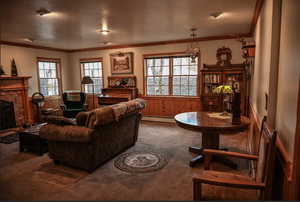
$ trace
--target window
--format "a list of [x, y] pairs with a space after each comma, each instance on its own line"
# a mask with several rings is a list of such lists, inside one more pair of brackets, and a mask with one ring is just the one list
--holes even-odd
[[38, 72], [39, 84], [40, 92], [45, 96], [55, 96], [60, 95], [61, 90], [60, 89], [61, 85], [60, 80], [60, 70], [59, 72], [60, 64], [60, 60], [58, 59], [38, 58]]
[[176, 96], [197, 96], [198, 70], [198, 62], [192, 64], [190, 57], [186, 56], [168, 56], [164, 57], [145, 58], [145, 77], [146, 95], [153, 96], [167, 96], [171, 95]]
[[94, 82], [94, 84], [90, 84], [84, 85], [83, 84], [84, 92], [89, 93], [93, 93], [93, 87], [94, 89], [94, 93], [101, 93], [101, 91], [103, 87], [103, 76], [102, 59], [98, 58], [100, 59], [81, 59], [80, 62], [81, 68], [81, 72], [82, 78], [85, 76], [90, 76], [91, 78]]

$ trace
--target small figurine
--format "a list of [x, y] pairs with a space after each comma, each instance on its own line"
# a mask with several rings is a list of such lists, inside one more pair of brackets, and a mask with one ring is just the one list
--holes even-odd
[[18, 74], [16, 64], [14, 59], [12, 59], [11, 64], [11, 76], [18, 76]]

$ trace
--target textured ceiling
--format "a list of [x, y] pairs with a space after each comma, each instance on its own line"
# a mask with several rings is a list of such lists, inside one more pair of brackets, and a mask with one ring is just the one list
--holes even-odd
[[[255, 6], [256, 0], [7, 0], [5, 1], [1, 0], [0, 4], [1, 30], [1, 40], [6, 41], [17, 42], [66, 49], [75, 49], [106, 46], [102, 43], [106, 41], [112, 42], [107, 45], [117, 45], [182, 39], [189, 38], [189, 29], [192, 27], [198, 27], [197, 33], [199, 37], [215, 36], [240, 33], [249, 33]], [[51, 10], [51, 14], [41, 17], [34, 12], [42, 7]], [[209, 15], [214, 12], [220, 11], [225, 12], [219, 19], [212, 19]], [[112, 31], [106, 37], [97, 31], [102, 28], [106, 28]], [[24, 42], [24, 38], [30, 38], [35, 39], [33, 43]]]

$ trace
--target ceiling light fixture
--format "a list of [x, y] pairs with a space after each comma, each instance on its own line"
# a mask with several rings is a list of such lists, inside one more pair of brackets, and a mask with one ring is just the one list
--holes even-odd
[[34, 42], [34, 39], [30, 38], [24, 38], [23, 40], [26, 42], [30, 42], [30, 43]]
[[223, 12], [213, 12], [215, 13], [211, 13], [210, 16], [215, 19], [217, 19], [222, 16]]
[[200, 50], [198, 42], [196, 39], [196, 35], [197, 36], [195, 32], [198, 30], [195, 28], [191, 28], [190, 31], [192, 32], [190, 36], [192, 37], [192, 40], [190, 44], [188, 44], [187, 50], [184, 52], [189, 55], [191, 59], [191, 63], [195, 63], [196, 62], [196, 58], [200, 55]]
[[110, 45], [112, 43], [108, 41], [104, 41], [106, 42], [102, 42], [104, 46], [105, 45]]
[[104, 35], [109, 35], [107, 34], [111, 31], [104, 29], [100, 30], [100, 32]]
[[37, 14], [41, 16], [48, 15], [46, 14], [52, 13], [50, 11], [44, 8], [40, 8], [40, 9], [36, 11]]

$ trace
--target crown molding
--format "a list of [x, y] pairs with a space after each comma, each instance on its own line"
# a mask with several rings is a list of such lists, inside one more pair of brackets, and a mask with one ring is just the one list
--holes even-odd
[[55, 51], [68, 52], [68, 50], [67, 49], [63, 49], [51, 47], [44, 46], [34, 45], [27, 44], [23, 43], [15, 42], [5, 41], [1, 40], [0, 43], [2, 45], [6, 45], [15, 46], [29, 48], [39, 49], [46, 50]]
[[[66, 50], [69, 52], [74, 52], [91, 51], [100, 50], [117, 49], [126, 48], [139, 47], [152, 46], [165, 45], [183, 43], [187, 43], [192, 42], [192, 39], [188, 38], [190, 39], [180, 39], [176, 40], [160, 41], [155, 42], [139, 43], [131, 44], [119, 45], [100, 47], [94, 47], [88, 48], [76, 49]], [[239, 34], [223, 35], [217, 36], [199, 37], [194, 39], [197, 41], [208, 41], [217, 40], [234, 39], [242, 37], [249, 37], [253, 36], [249, 33], [237, 33]]]
[[266, 1], [264, 0], [257, 0], [256, 3], [254, 12], [250, 28], [250, 32], [251, 36], [253, 36], [255, 31], [256, 25], [261, 11], [264, 3]]

